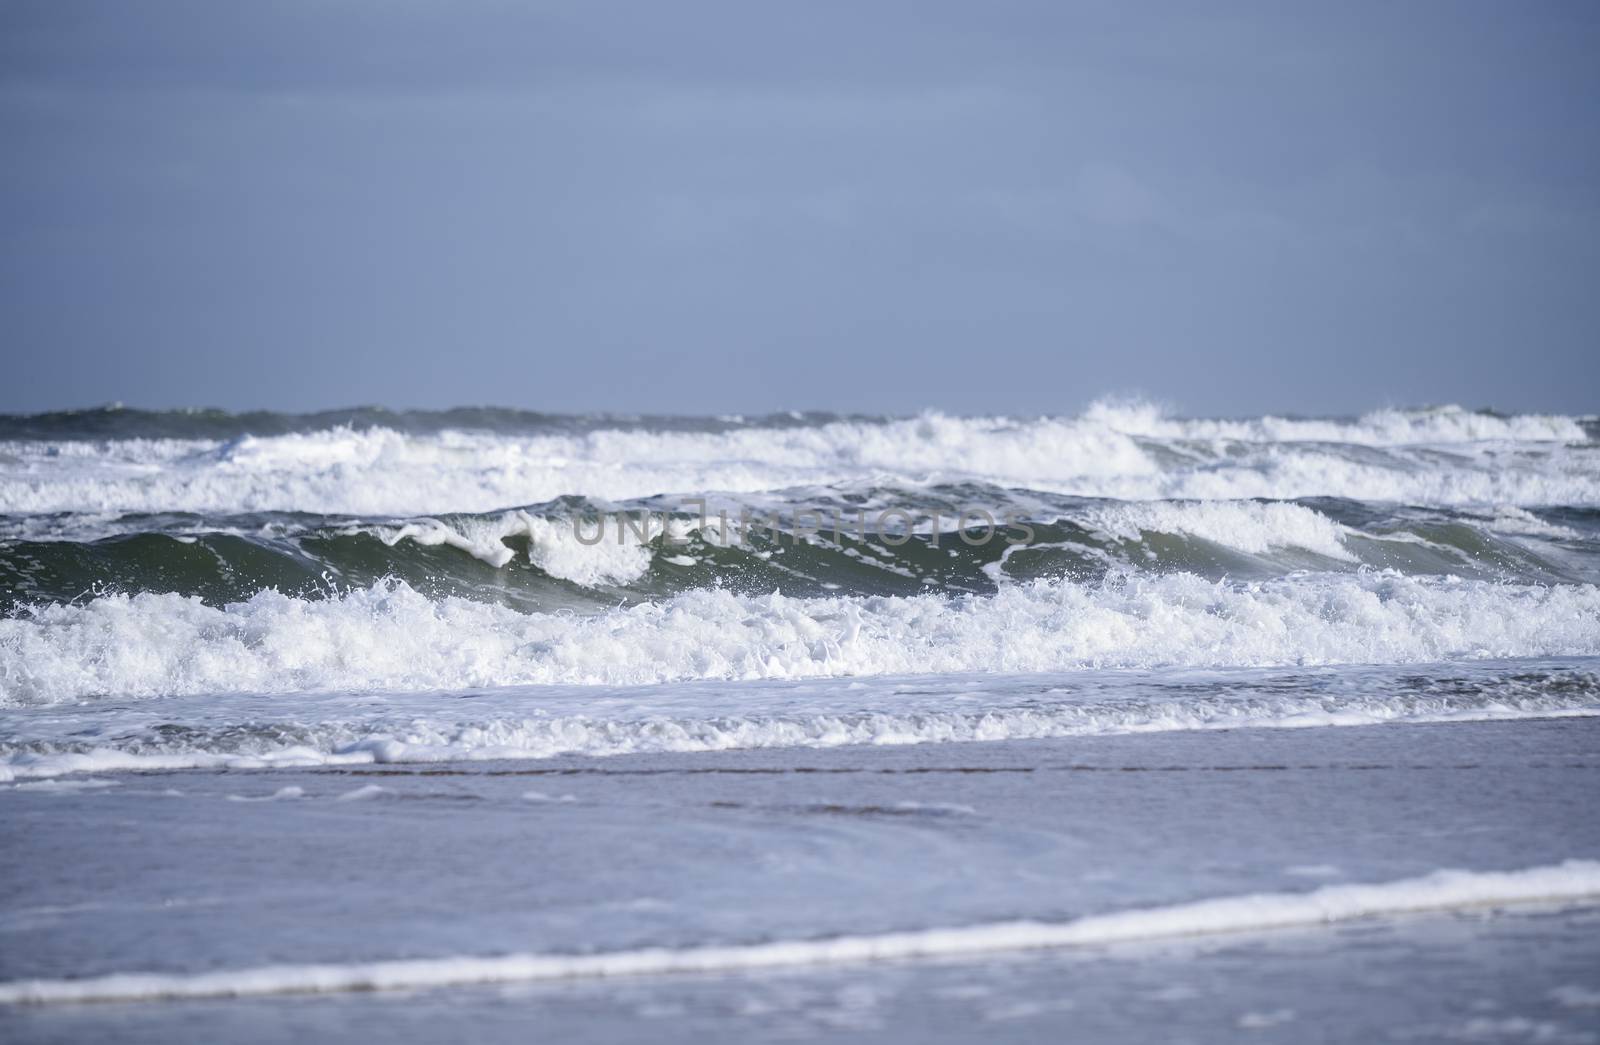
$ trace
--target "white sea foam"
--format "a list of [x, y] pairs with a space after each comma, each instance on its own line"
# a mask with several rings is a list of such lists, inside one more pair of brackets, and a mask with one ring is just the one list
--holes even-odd
[[[0, 780], [57, 777], [76, 773], [187, 769], [245, 769], [539, 759], [575, 755], [590, 757], [760, 749], [985, 742], [1217, 729], [1346, 727], [1394, 723], [1520, 720], [1600, 714], [1600, 686], [1592, 679], [1567, 679], [1549, 691], [1506, 682], [1488, 694], [1266, 695], [1262, 694], [1086, 701], [1070, 696], [1034, 696], [1021, 706], [979, 703], [958, 691], [941, 695], [943, 703], [911, 700], [896, 692], [857, 694], [857, 705], [784, 691], [741, 688], [738, 701], [685, 706], [682, 699], [640, 703], [639, 695], [603, 688], [581, 711], [485, 712], [472, 719], [452, 718], [448, 707], [413, 715], [352, 718], [344, 709], [323, 707], [313, 698], [276, 710], [297, 725], [262, 725], [259, 711], [213, 707], [211, 714], [241, 713], [257, 721], [255, 726], [190, 724], [179, 740], [153, 739], [130, 727], [120, 747], [85, 747], [72, 726], [107, 727], [104, 718], [62, 716], [64, 735], [32, 735], [0, 747]], [[560, 708], [566, 701], [543, 701], [537, 692], [519, 689], [506, 692], [508, 699]], [[178, 709], [162, 708], [168, 718], [183, 718]], [[306, 725], [321, 715], [331, 721]]]
[[97, 790], [118, 786], [120, 781], [92, 778], [65, 780], [45, 778], [46, 779], [28, 780], [12, 785], [16, 790], [57, 794], [63, 794]]
[[1253, 442], [1319, 442], [1382, 446], [1432, 445], [1477, 442], [1583, 442], [1587, 436], [1576, 419], [1560, 415], [1501, 415], [1472, 411], [1453, 405], [1414, 410], [1384, 409], [1367, 413], [1354, 421], [1273, 417], [1234, 420], [1182, 419], [1171, 417], [1157, 405], [1145, 401], [1108, 399], [1095, 402], [1084, 416], [1115, 431], [1151, 437], [1184, 440], [1219, 440]]
[[1153, 939], [1288, 929], [1407, 914], [1528, 903], [1590, 903], [1600, 896], [1600, 862], [1570, 859], [1562, 864], [1501, 872], [1444, 871], [1386, 883], [1326, 886], [1309, 892], [1251, 894], [1093, 915], [1066, 922], [1017, 921], [879, 934], [680, 948], [650, 948], [577, 955], [528, 953], [486, 957], [462, 956], [339, 964], [288, 964], [185, 974], [123, 973], [79, 979], [0, 982], [0, 1004], [45, 1004], [437, 988], [477, 984], [591, 979], [607, 977], [707, 973], [928, 958], [955, 958], [999, 952], [1102, 946]]
[[470, 518], [458, 521], [453, 525], [435, 519], [423, 518], [395, 527], [349, 527], [344, 533], [372, 532], [391, 547], [403, 540], [430, 547], [445, 546], [457, 548], [495, 567], [505, 566], [514, 556], [512, 549], [503, 543], [502, 537], [509, 535], [509, 528], [481, 518]]
[[1547, 522], [1525, 510], [1514, 506], [1503, 505], [1487, 517], [1480, 516], [1493, 532], [1571, 540], [1580, 539], [1582, 535], [1572, 528]]
[[1286, 499], [1321, 495], [1412, 503], [1507, 505], [1600, 503], [1600, 456], [1572, 417], [1499, 417], [1452, 408], [1414, 412], [1383, 411], [1352, 422], [1263, 419], [1236, 422], [1172, 420], [1149, 408], [1100, 405], [1078, 418], [959, 418], [935, 413], [888, 422], [840, 421], [807, 427], [742, 429], [724, 433], [611, 429], [586, 433], [512, 434], [466, 431], [408, 434], [382, 428], [329, 430], [218, 442], [183, 440], [16, 442], [0, 444], [0, 513], [151, 511], [244, 512], [273, 510], [406, 517], [451, 512], [485, 512], [576, 495], [617, 501], [659, 494], [744, 493], [858, 482], [920, 483], [974, 480], [1068, 494], [1125, 498]]
[[518, 613], [509, 608], [456, 598], [431, 600], [400, 582], [386, 582], [325, 600], [298, 599], [271, 590], [221, 609], [172, 594], [109, 595], [77, 605], [52, 605], [0, 621], [0, 706], [54, 704], [95, 698], [207, 693], [435, 689], [539, 683], [627, 685], [702, 679], [769, 679], [976, 671], [1041, 672], [1089, 668], [1181, 666], [1204, 667], [1418, 662], [1450, 659], [1600, 653], [1600, 590], [1593, 585], [1528, 586], [1360, 571], [1354, 574], [1302, 574], [1257, 584], [1213, 583], [1188, 574], [1120, 577], [1097, 585], [1044, 581], [1010, 587], [988, 597], [794, 598], [704, 590], [592, 615]]
[[1091, 509], [1078, 516], [1086, 524], [1123, 540], [1139, 541], [1147, 532], [1189, 535], [1252, 554], [1263, 554], [1279, 548], [1299, 548], [1336, 560], [1352, 562], [1357, 559], [1342, 544], [1349, 529], [1310, 508], [1291, 503], [1242, 501], [1183, 502], [1159, 501], [1107, 505]]
[[458, 548], [495, 567], [506, 566], [516, 555], [505, 538], [527, 538], [529, 561], [551, 576], [592, 587], [599, 584], [624, 584], [636, 580], [648, 570], [653, 553], [647, 542], [667, 530], [673, 538], [682, 538], [689, 528], [684, 521], [637, 513], [607, 513], [589, 521], [538, 517], [520, 509], [496, 515], [414, 520], [398, 527], [351, 527], [347, 532], [371, 531], [390, 546], [404, 539], [427, 546], [445, 545]]
[[305, 793], [302, 787], [294, 786], [287, 786], [279, 789], [270, 795], [250, 796], [231, 794], [225, 797], [230, 801], [245, 803], [257, 803], [296, 800], [304, 797]]
[[576, 797], [569, 793], [554, 795], [535, 790], [531, 790], [523, 793], [521, 797], [525, 801], [537, 803], [573, 803], [577, 801]]
[[389, 789], [377, 784], [367, 784], [336, 796], [336, 801], [347, 802], [368, 801], [392, 793]]

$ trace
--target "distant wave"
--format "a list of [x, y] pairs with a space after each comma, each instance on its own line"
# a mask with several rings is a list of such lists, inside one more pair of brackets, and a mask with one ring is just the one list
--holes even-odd
[[1078, 418], [963, 418], [933, 413], [902, 419], [781, 418], [753, 422], [562, 419], [516, 426], [483, 422], [474, 411], [450, 424], [382, 423], [306, 428], [285, 424], [208, 438], [123, 436], [91, 426], [41, 438], [34, 428], [13, 423], [12, 439], [0, 442], [0, 513], [276, 512], [408, 516], [451, 512], [482, 512], [576, 496], [616, 501], [669, 494], [731, 493], [874, 485], [919, 486], [973, 482], [1077, 496], [1128, 499], [1338, 498], [1431, 505], [1600, 505], [1600, 446], [1579, 418], [1536, 415], [1503, 416], [1452, 407], [1421, 411], [1382, 411], [1351, 420], [1200, 421], [1171, 419], [1148, 407], [1100, 404]]
[[609, 428], [667, 431], [722, 432], [744, 427], [788, 427], [820, 424], [846, 417], [827, 412], [787, 412], [761, 415], [704, 417], [670, 415], [564, 414], [495, 407], [461, 407], [439, 410], [393, 410], [375, 405], [303, 413], [266, 411], [232, 412], [208, 408], [151, 410], [112, 405], [28, 414], [0, 414], [0, 440], [60, 440], [89, 441], [111, 439], [166, 440], [231, 440], [246, 436], [273, 436], [344, 428], [358, 430], [381, 427], [410, 434], [433, 434], [451, 429], [518, 434], [579, 433]]
[[[373, 405], [303, 413], [264, 411], [233, 412], [206, 408], [151, 410], [114, 405], [30, 414], [0, 414], [0, 440], [234, 440], [242, 437], [313, 433], [333, 429], [386, 429], [408, 434], [430, 435], [452, 430], [521, 435], [586, 433], [606, 430], [657, 433], [726, 433], [740, 430], [820, 427], [840, 422], [886, 425], [896, 420], [893, 416], [792, 411], [755, 415], [565, 414], [496, 407], [460, 407], [441, 410], [395, 410]], [[1103, 398], [1088, 406], [1081, 418], [1123, 433], [1185, 439], [1225, 438], [1258, 441], [1299, 440], [1391, 444], [1493, 440], [1570, 441], [1592, 438], [1597, 417], [1504, 414], [1449, 405], [1410, 409], [1387, 408], [1348, 418], [1265, 417], [1233, 419], [1179, 419], [1158, 405], [1137, 399]]]
[[1451, 405], [1420, 409], [1386, 409], [1369, 412], [1353, 420], [1275, 417], [1229, 420], [1171, 418], [1155, 405], [1136, 401], [1101, 400], [1089, 407], [1084, 418], [1127, 434], [1179, 440], [1221, 440], [1245, 442], [1311, 442], [1350, 443], [1374, 446], [1408, 446], [1473, 442], [1592, 442], [1595, 418], [1579, 418], [1561, 415], [1509, 415]]

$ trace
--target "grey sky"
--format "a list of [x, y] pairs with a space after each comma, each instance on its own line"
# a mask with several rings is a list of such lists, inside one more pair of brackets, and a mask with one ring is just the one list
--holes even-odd
[[551, 410], [709, 412], [807, 408], [877, 411], [1071, 412], [1101, 393], [1141, 391], [1190, 413], [1341, 412], [1418, 401], [1594, 413], [1600, 401], [1600, 6], [1592, 3], [1194, 4], [694, 2], [582, 3], [92, 3], [0, 4], [0, 314], [5, 321], [0, 411], [104, 403], [300, 409], [364, 403], [424, 406], [487, 403]]

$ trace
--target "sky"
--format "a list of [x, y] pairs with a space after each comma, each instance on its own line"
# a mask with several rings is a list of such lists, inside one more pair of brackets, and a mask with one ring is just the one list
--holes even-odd
[[1072, 413], [1103, 394], [1142, 395], [1189, 415], [1344, 414], [1381, 406], [1452, 402], [1507, 410], [1600, 413], [1600, 3], [1234, 3], [902, 2], [541, 2], [0, 0], [0, 411], [34, 411], [101, 404], [289, 409], [487, 404], [555, 411], [711, 413], [806, 409], [873, 412]]

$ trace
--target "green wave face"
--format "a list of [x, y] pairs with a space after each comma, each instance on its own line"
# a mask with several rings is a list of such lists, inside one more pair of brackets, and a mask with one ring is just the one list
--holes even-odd
[[[312, 600], [394, 578], [429, 596], [460, 596], [529, 611], [597, 609], [707, 588], [803, 596], [991, 593], [1006, 582], [1061, 578], [1089, 583], [1121, 572], [1188, 573], [1215, 580], [1265, 580], [1302, 571], [1340, 572], [1373, 569], [1529, 583], [1600, 582], [1600, 510], [1584, 508], [1521, 509], [1514, 514], [1376, 506], [1337, 500], [1143, 503], [1071, 498], [967, 485], [916, 490], [882, 489], [790, 502], [763, 501], [760, 513], [776, 512], [779, 525], [722, 532], [715, 521], [648, 501], [601, 506], [574, 498], [509, 512], [402, 519], [261, 513], [214, 517], [182, 514], [127, 515], [95, 520], [95, 530], [82, 532], [81, 521], [0, 516], [0, 593], [0, 614], [112, 593], [173, 592], [219, 606], [268, 589]], [[965, 505], [988, 505], [996, 520], [1017, 503], [1012, 527], [954, 529], [951, 519]], [[843, 528], [804, 533], [792, 524], [798, 512], [843, 510]], [[868, 532], [863, 536], [849, 525], [863, 505]], [[880, 533], [873, 522], [886, 505], [894, 508]], [[937, 511], [944, 519], [934, 534], [928, 519]]]

